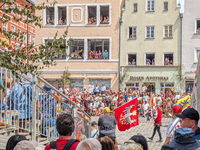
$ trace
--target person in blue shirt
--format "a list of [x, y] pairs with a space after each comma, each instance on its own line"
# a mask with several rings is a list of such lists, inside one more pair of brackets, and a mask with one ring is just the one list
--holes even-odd
[[129, 94], [127, 93], [125, 93], [125, 103], [126, 103], [129, 96]]
[[134, 58], [131, 64], [133, 65], [136, 65], [135, 59]]
[[107, 50], [105, 48], [104, 55], [104, 59], [108, 59], [109, 58], [109, 54]]

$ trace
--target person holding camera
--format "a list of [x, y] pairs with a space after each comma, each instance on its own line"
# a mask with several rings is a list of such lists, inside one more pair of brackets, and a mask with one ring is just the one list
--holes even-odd
[[162, 137], [160, 129], [160, 127], [162, 124], [161, 119], [162, 121], [162, 113], [158, 105], [156, 106], [157, 108], [157, 117], [154, 121], [154, 128], [153, 135], [148, 139], [153, 140], [154, 135], [155, 137], [156, 129], [158, 133], [160, 138], [159, 142], [162, 142]]

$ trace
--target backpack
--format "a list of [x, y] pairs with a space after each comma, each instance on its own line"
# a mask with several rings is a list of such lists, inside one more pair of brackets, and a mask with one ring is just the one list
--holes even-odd
[[[63, 150], [70, 150], [71, 146], [76, 142], [79, 142], [79, 140], [75, 139], [70, 139], [66, 144]], [[52, 141], [51, 143], [50, 141], [50, 148], [52, 149], [56, 149], [57, 150], [57, 148], [56, 141]]]

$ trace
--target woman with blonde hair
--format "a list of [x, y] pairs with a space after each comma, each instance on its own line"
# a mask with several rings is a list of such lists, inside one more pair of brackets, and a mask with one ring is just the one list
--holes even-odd
[[136, 142], [132, 140], [129, 140], [125, 142], [124, 143], [121, 147], [120, 150], [143, 150], [143, 148], [141, 144], [137, 143]]

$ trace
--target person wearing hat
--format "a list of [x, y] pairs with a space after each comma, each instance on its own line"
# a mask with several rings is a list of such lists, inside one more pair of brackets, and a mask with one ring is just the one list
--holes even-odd
[[190, 128], [180, 128], [176, 130], [175, 133], [174, 139], [168, 144], [178, 150], [194, 150], [199, 148], [200, 147], [200, 143], [199, 141], [195, 139], [195, 134], [194, 130], [193, 130]]
[[110, 110], [107, 106], [104, 110], [104, 115], [99, 118], [98, 122], [99, 134], [99, 138], [106, 136], [110, 137], [115, 143], [116, 136], [115, 133], [115, 131], [117, 123], [116, 119], [115, 117], [110, 115]]
[[97, 128], [97, 124], [98, 126], [97, 122], [93, 121], [91, 125], [91, 138], [95, 138], [98, 139], [99, 133], [98, 129]]
[[175, 115], [179, 118], [180, 118], [180, 123], [182, 128], [190, 128], [194, 130], [195, 132], [195, 137], [200, 143], [200, 128], [198, 127], [199, 115], [198, 111], [197, 111], [193, 108], [189, 108], [185, 109], [182, 113], [183, 114], [179, 114]]
[[176, 105], [172, 107], [172, 115], [173, 121], [169, 123], [166, 133], [166, 136], [165, 145], [169, 145], [169, 143], [174, 137], [174, 133], [176, 129], [180, 128], [180, 121], [179, 123], [180, 119], [177, 117], [176, 116], [177, 114], [181, 114], [182, 113], [182, 109], [181, 106]]
[[15, 146], [13, 150], [35, 150], [35, 149], [38, 145], [39, 144], [35, 141], [31, 141], [23, 140], [19, 142], [18, 142], [16, 146]]

